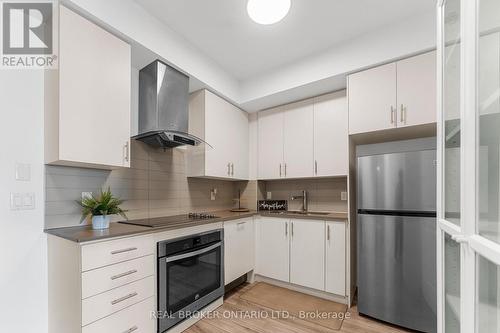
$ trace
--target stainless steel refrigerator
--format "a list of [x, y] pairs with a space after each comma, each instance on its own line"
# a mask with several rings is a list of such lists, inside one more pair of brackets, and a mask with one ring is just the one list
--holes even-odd
[[358, 308], [360, 313], [391, 323], [423, 332], [436, 332], [436, 206], [436, 150], [425, 150], [421, 151], [384, 154], [358, 157], [357, 201], [358, 213], [358, 230], [357, 235], [358, 257]]

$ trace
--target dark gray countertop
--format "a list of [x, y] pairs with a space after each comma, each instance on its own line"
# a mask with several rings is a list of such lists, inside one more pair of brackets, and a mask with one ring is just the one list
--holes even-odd
[[93, 230], [91, 225], [50, 229], [46, 229], [45, 232], [51, 235], [57, 236], [75, 242], [80, 243], [110, 238], [137, 235], [142, 234], [153, 233], [202, 225], [239, 219], [256, 215], [284, 218], [292, 218], [307, 219], [324, 220], [347, 221], [347, 213], [330, 213], [326, 215], [316, 215], [312, 214], [306, 215], [285, 212], [280, 214], [275, 213], [250, 211], [250, 212], [241, 213], [226, 211], [217, 211], [212, 213], [219, 217], [215, 219], [203, 220], [197, 220], [191, 223], [172, 224], [165, 226], [157, 227], [153, 228], [119, 223], [111, 223], [109, 229], [101, 230]]

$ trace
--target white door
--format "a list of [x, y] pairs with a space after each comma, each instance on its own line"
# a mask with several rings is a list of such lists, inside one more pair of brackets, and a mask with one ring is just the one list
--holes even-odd
[[277, 179], [284, 176], [283, 155], [283, 128], [284, 124], [282, 107], [276, 108], [260, 112], [258, 116], [258, 171], [259, 179]]
[[255, 243], [254, 222], [252, 218], [247, 218], [245, 219], [237, 220], [224, 223], [224, 256], [225, 278], [225, 283], [226, 285], [243, 275], [254, 269], [255, 261], [254, 253]]
[[348, 151], [348, 116], [346, 90], [321, 96], [314, 99], [314, 176], [321, 177], [347, 175], [349, 162]]
[[231, 178], [231, 165], [230, 167], [232, 153], [235, 151], [234, 145], [235, 139], [229, 140], [229, 137], [234, 136], [229, 125], [234, 116], [233, 111], [229, 103], [207, 90], [205, 93], [205, 141], [212, 146], [206, 148], [205, 163], [206, 175], [212, 177], [227, 178]]
[[[438, 97], [440, 107], [438, 129], [439, 150], [438, 215], [438, 239], [437, 243], [438, 261], [438, 332], [481, 333], [500, 332], [500, 121], [500, 111], [497, 106], [500, 93], [498, 86], [500, 74], [500, 57], [496, 46], [500, 24], [500, 2], [493, 0], [464, 1], [456, 0], [445, 0], [438, 8], [439, 27], [438, 32], [438, 73], [440, 77], [438, 88]], [[449, 66], [449, 61], [459, 62], [459, 66]], [[459, 106], [458, 118], [455, 106]], [[460, 68], [458, 74], [453, 68]]]
[[129, 153], [130, 149], [131, 59], [131, 50], [130, 45], [65, 7], [61, 6], [60, 12], [59, 61], [59, 155], [60, 160], [118, 167], [130, 167]]
[[258, 221], [257, 248], [257, 274], [267, 277], [282, 281], [289, 282], [289, 223], [286, 219], [277, 218], [261, 217]]
[[397, 62], [397, 90], [398, 118], [397, 127], [401, 127], [418, 125], [432, 123], [436, 122], [436, 52], [429, 52], [424, 54], [402, 60]]
[[293, 219], [290, 222], [290, 281], [291, 283], [319, 290], [324, 290], [325, 286], [325, 221]]
[[392, 128], [396, 126], [397, 119], [396, 110], [397, 101], [396, 94], [396, 63], [392, 63], [350, 75], [348, 78], [349, 120], [349, 134], [356, 134]]
[[330, 222], [326, 221], [326, 243], [325, 290], [327, 292], [343, 296], [346, 294], [346, 251], [345, 253], [346, 235], [345, 222]]

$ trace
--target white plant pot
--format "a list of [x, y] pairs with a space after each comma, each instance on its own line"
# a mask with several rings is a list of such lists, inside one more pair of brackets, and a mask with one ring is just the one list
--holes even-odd
[[103, 215], [99, 216], [93, 216], [92, 219], [92, 228], [98, 230], [104, 229], [108, 229], [109, 227], [110, 220], [110, 216], [108, 215], [105, 216]]

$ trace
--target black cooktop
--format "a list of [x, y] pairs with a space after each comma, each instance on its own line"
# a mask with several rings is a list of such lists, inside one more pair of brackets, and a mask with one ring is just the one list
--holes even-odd
[[182, 224], [195, 222], [201, 220], [205, 220], [216, 219], [220, 217], [207, 213], [190, 213], [188, 214], [162, 217], [141, 219], [122, 221], [118, 223], [127, 224], [154, 228], [157, 227], [163, 227], [165, 226]]

